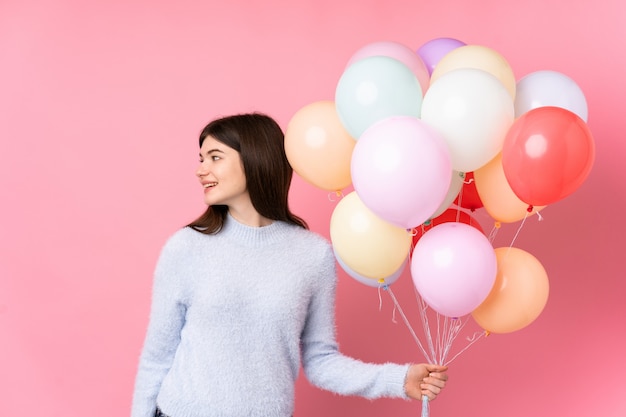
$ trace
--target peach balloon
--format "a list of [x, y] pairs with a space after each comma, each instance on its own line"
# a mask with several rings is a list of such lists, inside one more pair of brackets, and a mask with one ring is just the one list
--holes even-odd
[[516, 196], [506, 179], [502, 165], [502, 154], [500, 153], [486, 164], [473, 172], [474, 179], [476, 190], [484, 207], [487, 212], [494, 220], [505, 223], [512, 223], [521, 220], [542, 210], [545, 206], [533, 206], [532, 211], [528, 212], [529, 204], [525, 203]]
[[444, 74], [456, 69], [467, 68], [473, 68], [485, 71], [496, 77], [506, 88], [512, 98], [515, 98], [516, 86], [516, 81], [514, 73], [509, 63], [501, 54], [490, 48], [479, 45], [465, 45], [452, 50], [443, 57], [434, 68], [430, 80], [430, 86]]
[[288, 159], [293, 168], [300, 176], [313, 185], [324, 190], [338, 191], [348, 187], [351, 183], [350, 163], [353, 149], [356, 142], [345, 129], [340, 121], [333, 101], [318, 101], [305, 106], [295, 113], [288, 124], [285, 134], [285, 151]]
[[502, 247], [495, 249], [498, 268], [495, 283], [487, 298], [472, 313], [473, 318], [485, 330], [495, 333], [507, 333], [519, 330], [530, 324], [541, 314], [548, 300], [549, 284], [547, 274], [542, 264], [531, 254], [521, 249], [513, 247]]
[[367, 208], [355, 192], [351, 192], [339, 201], [332, 214], [330, 224], [330, 233], [332, 245], [337, 255], [351, 270], [364, 277], [376, 279], [385, 278], [394, 274], [405, 262], [410, 250], [412, 238], [408, 231], [385, 221], [376, 216], [371, 210]]

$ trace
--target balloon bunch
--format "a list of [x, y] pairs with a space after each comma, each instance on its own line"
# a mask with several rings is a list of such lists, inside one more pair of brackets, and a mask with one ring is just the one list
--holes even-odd
[[[548, 294], [547, 274], [539, 261], [527, 252], [511, 246], [495, 248], [470, 213], [483, 207], [497, 224], [518, 222], [571, 194], [585, 181], [593, 165], [596, 149], [587, 123], [587, 104], [582, 91], [572, 79], [556, 71], [536, 71], [516, 81], [512, 68], [501, 54], [483, 45], [469, 45], [452, 38], [436, 38], [424, 44], [417, 51], [397, 42], [377, 42], [365, 46], [351, 56], [336, 86], [334, 100], [314, 102], [300, 109], [291, 119], [285, 133], [285, 152], [295, 171], [315, 187], [339, 193], [351, 185], [354, 189], [337, 202], [330, 221], [331, 241], [340, 267], [359, 282], [388, 289], [408, 266], [422, 305], [451, 320], [451, 332], [459, 331], [455, 319], [471, 315], [485, 332], [505, 333], [519, 330], [532, 322], [544, 308]], [[447, 345], [443, 355], [429, 355], [438, 362], [446, 362]]]

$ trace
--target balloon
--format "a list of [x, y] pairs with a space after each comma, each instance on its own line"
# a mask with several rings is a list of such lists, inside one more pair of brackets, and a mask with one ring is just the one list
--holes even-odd
[[458, 69], [467, 68], [472, 68], [482, 70], [489, 73], [499, 80], [506, 89], [512, 100], [516, 94], [516, 78], [510, 65], [504, 57], [493, 49], [479, 45], [464, 45], [453, 50], [444, 56], [437, 65], [431, 75], [431, 85], [439, 79], [442, 75]]
[[337, 191], [351, 185], [350, 162], [356, 141], [350, 136], [341, 123], [337, 115], [334, 102], [330, 101], [318, 101], [305, 106], [298, 111], [291, 119], [285, 132], [285, 151], [288, 159], [294, 170], [307, 181], [317, 187], [326, 190]]
[[539, 107], [526, 112], [515, 121], [506, 135], [502, 151], [502, 164], [505, 176], [513, 191], [519, 199], [530, 205], [548, 205], [560, 200], [572, 193], [584, 182], [591, 170], [595, 157], [595, 147], [592, 135], [586, 123], [574, 113], [560, 107]]
[[463, 223], [450, 222], [437, 225], [423, 235], [417, 243], [413, 251], [411, 261], [411, 273], [415, 287], [425, 302], [438, 313], [450, 317], [459, 317], [470, 313], [483, 302], [493, 286], [496, 275], [496, 260], [493, 248], [485, 235], [474, 227]]
[[445, 55], [454, 49], [467, 45], [458, 39], [442, 37], [444, 38], [436, 38], [427, 42], [420, 47], [417, 52], [428, 69], [429, 74], [431, 74], [438, 63]]
[[367, 207], [379, 217], [402, 228], [409, 229], [422, 223], [430, 217], [441, 204], [449, 188], [452, 172], [448, 150], [444, 142], [434, 130], [415, 117], [399, 116], [387, 118], [373, 125], [364, 132], [354, 148], [351, 163], [351, 171], [354, 189]]
[[473, 211], [483, 207], [483, 204], [477, 191], [473, 172], [468, 172], [464, 174], [464, 180], [461, 191], [457, 197], [454, 202], [461, 207], [469, 209]]
[[505, 177], [502, 165], [502, 155], [500, 153], [488, 163], [474, 172], [475, 183], [476, 189], [485, 209], [490, 216], [497, 221], [505, 223], [512, 223], [523, 219], [542, 210], [546, 206], [533, 206], [530, 212], [528, 211], [529, 205], [518, 198], [513, 191]]
[[471, 313], [474, 319], [485, 330], [495, 333], [507, 333], [515, 331], [527, 326], [537, 318], [543, 310], [547, 302], [549, 291], [549, 284], [547, 274], [543, 266], [534, 256], [523, 250], [512, 247], [495, 248], [498, 268], [496, 280], [491, 291], [485, 300]]
[[352, 137], [358, 140], [363, 132], [374, 123], [390, 116], [408, 116], [419, 117], [423, 95], [418, 79], [411, 69], [398, 60], [384, 56], [373, 56], [359, 60], [348, 67], [341, 76], [335, 91], [335, 100], [340, 120]]
[[361, 275], [354, 271], [348, 266], [343, 261], [338, 255], [335, 250], [335, 256], [338, 263], [341, 267], [347, 274], [349, 276], [354, 279], [358, 282], [363, 284], [367, 286], [378, 288], [385, 287], [395, 283], [402, 274], [406, 266], [407, 262], [406, 260], [398, 270], [391, 275], [387, 277], [382, 277], [378, 279], [374, 279], [367, 277]]
[[514, 119], [513, 101], [501, 83], [491, 75], [481, 70], [468, 68], [452, 71], [442, 76], [432, 85], [423, 99], [421, 119], [440, 132], [447, 143], [450, 150], [453, 169], [462, 172], [471, 172], [485, 164], [501, 151], [504, 138]]
[[460, 222], [472, 226], [484, 234], [484, 230], [478, 221], [468, 213], [458, 208], [449, 208], [438, 216], [431, 219], [416, 229], [412, 239], [413, 248], [417, 244], [418, 240], [427, 232], [437, 225], [450, 222]]
[[560, 107], [568, 110], [579, 116], [583, 121], [587, 122], [588, 114], [588, 108], [585, 96], [580, 87], [572, 79], [565, 75], [555, 71], [538, 71], [528, 74], [517, 82], [517, 90], [514, 103], [516, 118], [533, 108], [549, 106]]
[[464, 174], [457, 171], [453, 171], [447, 193], [439, 207], [429, 218], [434, 218], [440, 215], [446, 211], [456, 199], [459, 193], [464, 185]]
[[355, 192], [351, 192], [339, 201], [332, 214], [330, 224], [330, 233], [332, 245], [340, 259], [354, 272], [365, 277], [376, 279], [393, 275], [400, 267], [406, 259], [410, 250], [411, 238], [410, 234], [404, 229], [391, 224], [379, 218], [366, 207]]
[[423, 93], [428, 89], [430, 81], [430, 73], [421, 58], [412, 49], [407, 46], [397, 42], [387, 41], [381, 41], [366, 45], [357, 51], [350, 59], [348, 63], [348, 67], [359, 60], [373, 56], [385, 56], [396, 59], [404, 64], [411, 69], [419, 81]]

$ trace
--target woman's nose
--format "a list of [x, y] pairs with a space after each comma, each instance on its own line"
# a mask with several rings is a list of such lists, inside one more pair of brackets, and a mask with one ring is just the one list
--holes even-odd
[[206, 168], [204, 165], [205, 164], [200, 163], [196, 171], [196, 176], [201, 177], [207, 174], [208, 172], [207, 166]]

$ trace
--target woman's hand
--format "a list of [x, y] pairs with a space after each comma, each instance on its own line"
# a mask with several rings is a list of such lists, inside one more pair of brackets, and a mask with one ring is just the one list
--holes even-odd
[[408, 371], [405, 382], [405, 391], [408, 396], [413, 399], [417, 399], [421, 400], [423, 396], [427, 396], [430, 401], [434, 400], [444, 387], [448, 378], [446, 372], [448, 368], [445, 366], [430, 364], [412, 364]]

